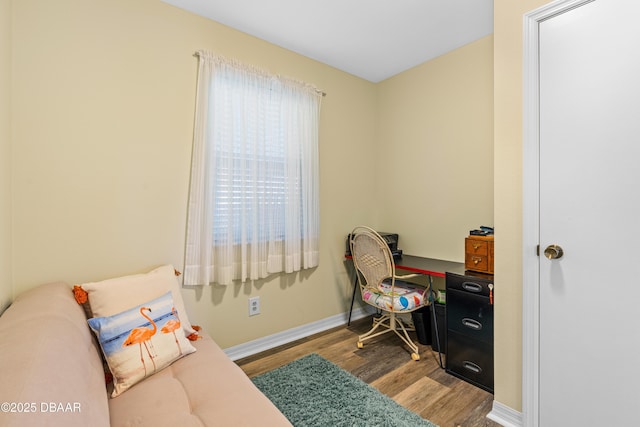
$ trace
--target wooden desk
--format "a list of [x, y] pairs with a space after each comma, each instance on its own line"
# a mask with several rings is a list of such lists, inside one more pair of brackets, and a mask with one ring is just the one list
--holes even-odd
[[[456, 262], [430, 258], [408, 255], [404, 255], [399, 259], [394, 261], [396, 270], [402, 270], [413, 273], [424, 275], [429, 277], [429, 289], [432, 289], [431, 277], [438, 277], [445, 278], [447, 272], [456, 273], [461, 275], [465, 275], [465, 264], [460, 262]], [[358, 285], [357, 271], [354, 282], [354, 286], [348, 320], [348, 326], [350, 323], [352, 310]], [[351, 259], [351, 255], [345, 255], [345, 259]]]

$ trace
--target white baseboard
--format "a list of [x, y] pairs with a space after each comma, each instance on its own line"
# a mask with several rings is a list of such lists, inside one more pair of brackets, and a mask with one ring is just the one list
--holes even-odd
[[523, 427], [523, 415], [522, 413], [511, 408], [494, 400], [491, 412], [486, 416], [491, 420], [505, 427]]
[[[281, 332], [231, 347], [224, 349], [224, 351], [231, 360], [236, 360], [253, 355], [272, 348], [289, 343], [296, 340], [342, 325], [346, 325], [348, 320], [348, 313], [343, 313], [337, 315], [304, 325]], [[356, 320], [373, 314], [365, 308], [353, 309], [351, 320]]]

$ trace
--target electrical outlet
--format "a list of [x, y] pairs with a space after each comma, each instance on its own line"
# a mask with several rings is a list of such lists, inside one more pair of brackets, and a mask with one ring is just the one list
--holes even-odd
[[252, 316], [260, 314], [260, 296], [257, 296], [249, 298], [249, 316]]

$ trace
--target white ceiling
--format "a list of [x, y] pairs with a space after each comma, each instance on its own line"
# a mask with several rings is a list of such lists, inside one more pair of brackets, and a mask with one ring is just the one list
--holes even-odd
[[492, 33], [493, 29], [493, 0], [247, 0], [161, 0], [167, 3], [200, 15], [357, 76], [373, 82], [378, 82]]

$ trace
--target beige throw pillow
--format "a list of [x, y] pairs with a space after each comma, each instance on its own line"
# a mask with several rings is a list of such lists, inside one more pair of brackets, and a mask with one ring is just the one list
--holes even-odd
[[170, 291], [174, 302], [175, 308], [180, 319], [182, 327], [186, 336], [196, 333], [189, 320], [185, 309], [178, 281], [175, 275], [175, 269], [170, 265], [164, 265], [147, 273], [132, 275], [109, 279], [103, 281], [86, 283], [80, 286], [88, 293], [88, 300], [93, 317], [106, 317], [114, 315], [159, 297]]

